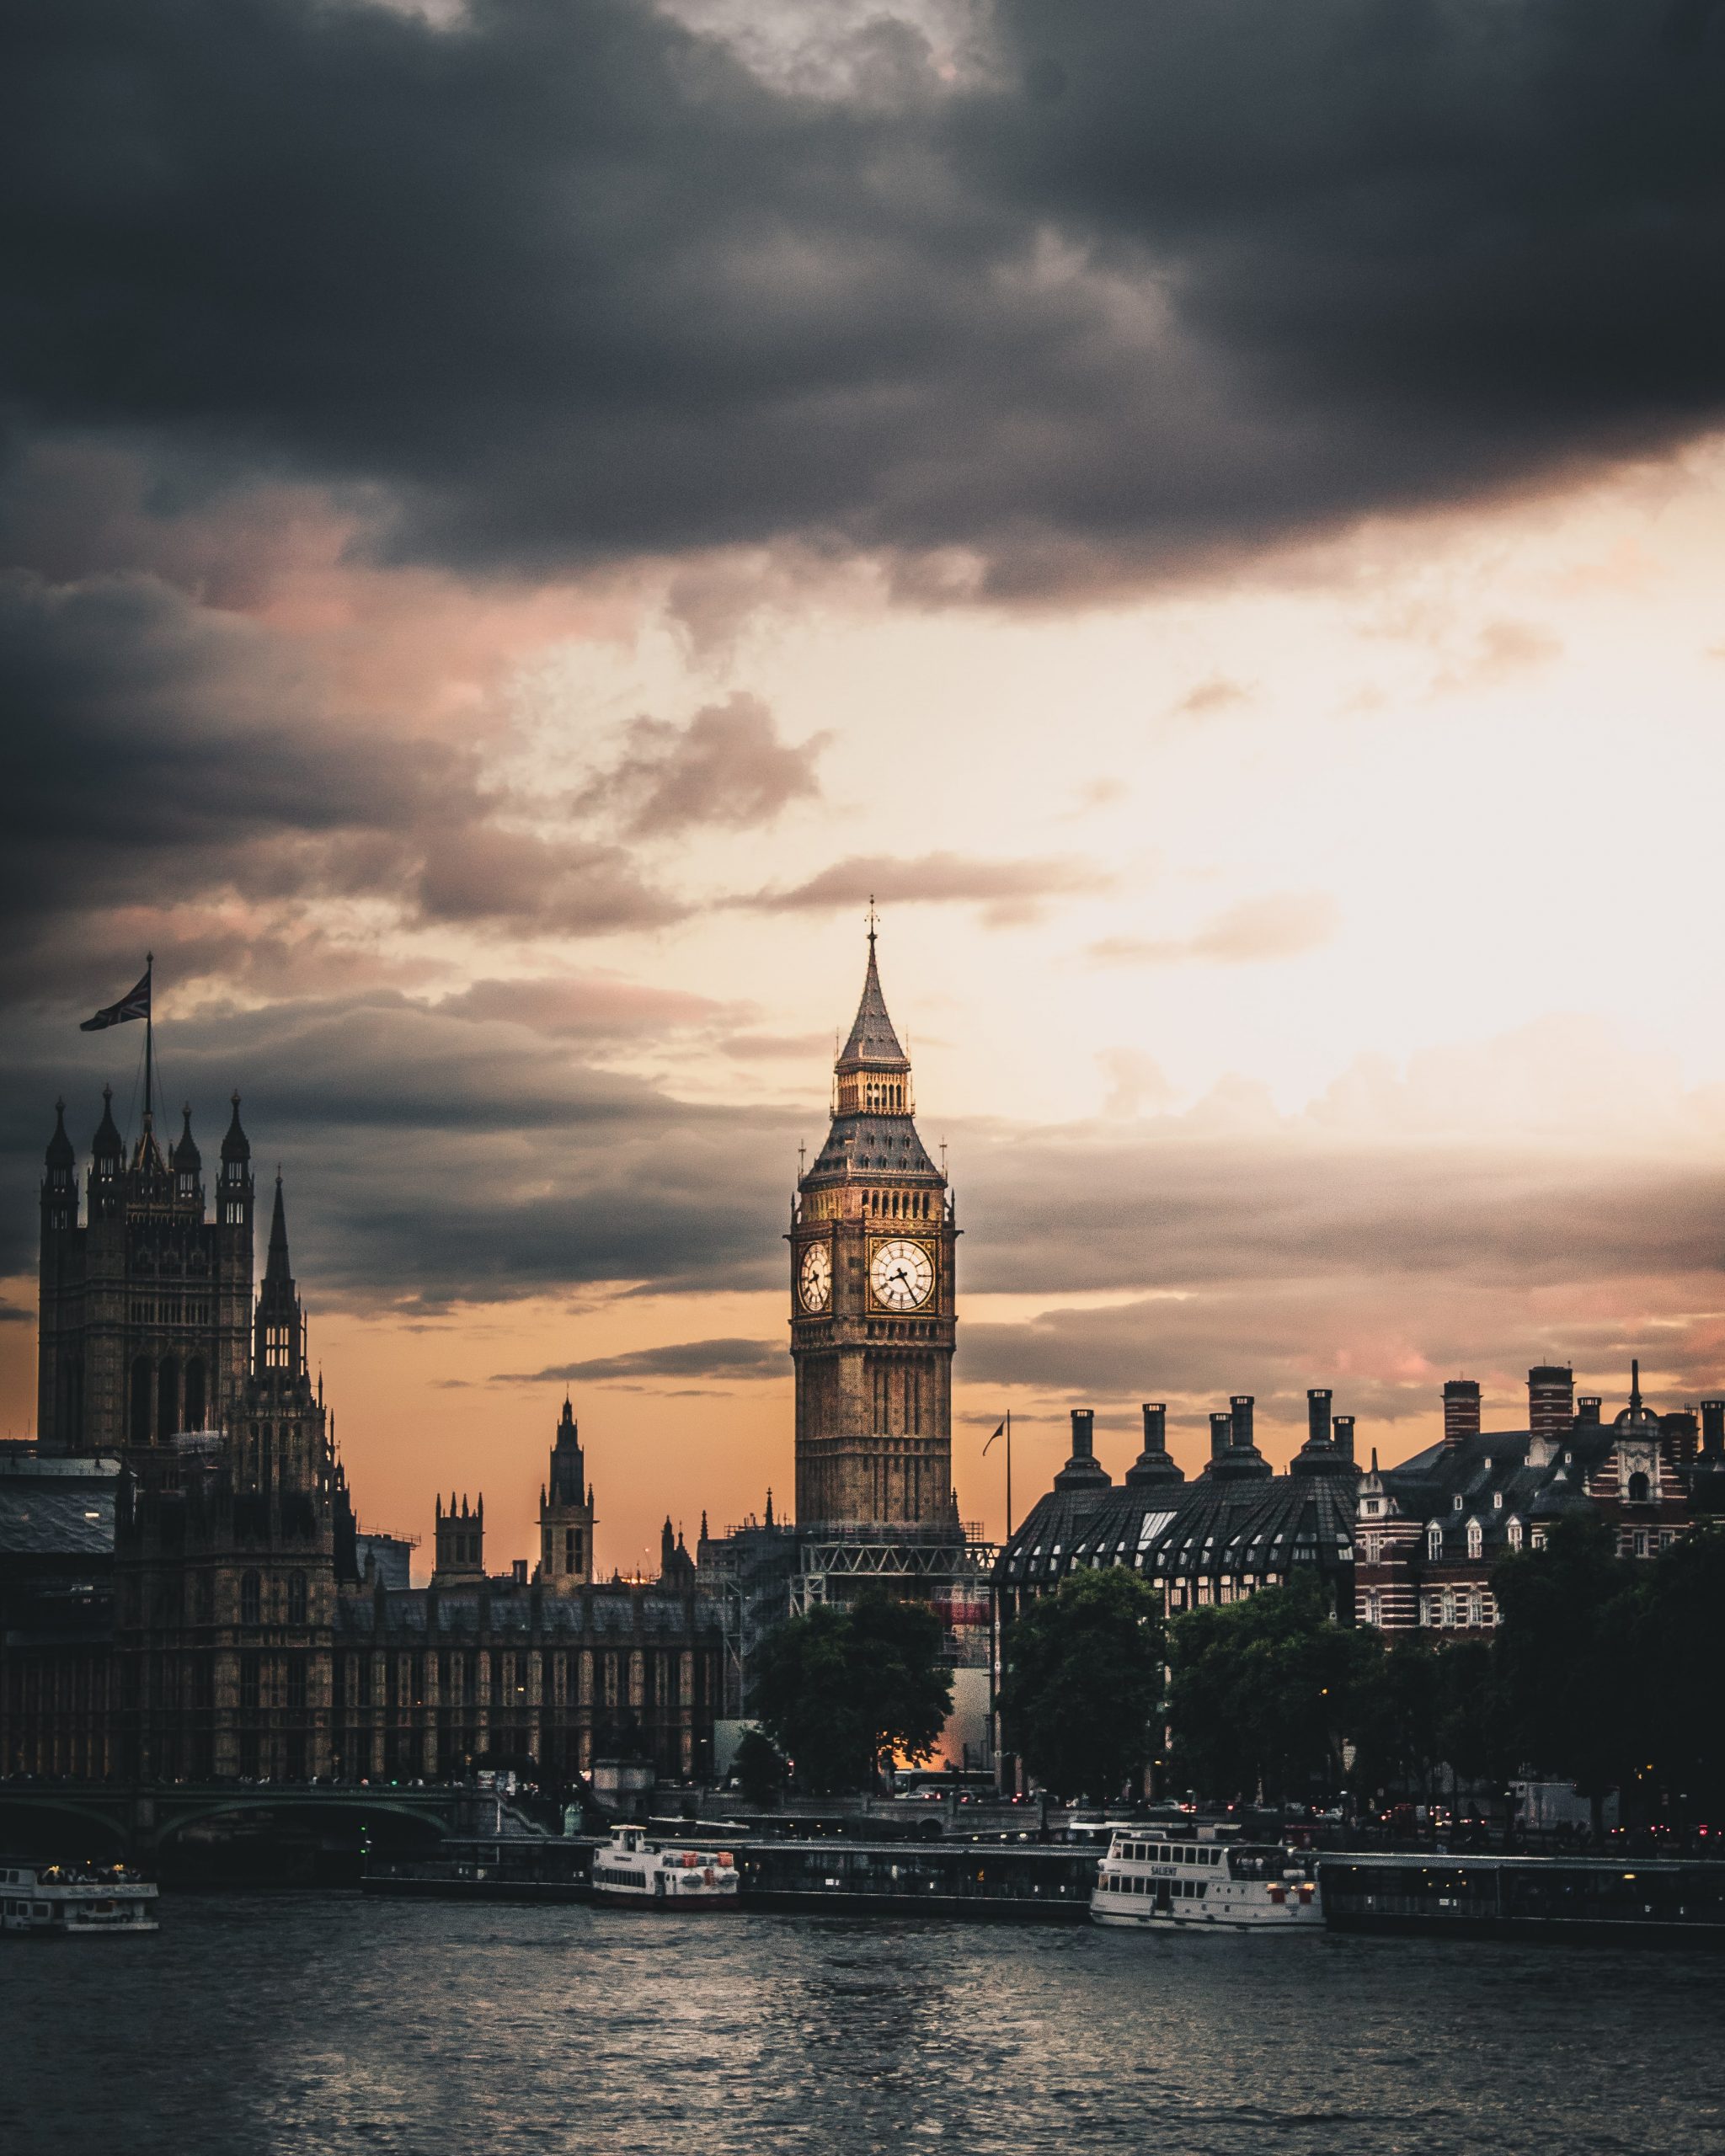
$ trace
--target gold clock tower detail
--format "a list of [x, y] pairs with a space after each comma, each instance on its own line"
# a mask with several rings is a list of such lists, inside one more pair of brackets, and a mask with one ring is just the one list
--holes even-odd
[[796, 1389], [796, 1516], [799, 1527], [950, 1526], [957, 1518], [951, 1483], [951, 1364], [955, 1342], [954, 1257], [957, 1233], [946, 1177], [928, 1156], [916, 1130], [910, 1063], [895, 1034], [881, 993], [872, 926], [865, 983], [853, 1027], [836, 1064], [833, 1120], [814, 1164], [798, 1181], [791, 1230], [791, 1342]]

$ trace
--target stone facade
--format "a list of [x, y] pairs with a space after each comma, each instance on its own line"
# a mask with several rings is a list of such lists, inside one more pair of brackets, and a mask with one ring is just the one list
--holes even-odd
[[854, 1024], [836, 1064], [832, 1125], [817, 1159], [798, 1182], [790, 1231], [791, 1350], [795, 1374], [796, 1519], [799, 1528], [945, 1528], [957, 1520], [951, 1478], [951, 1365], [955, 1343], [956, 1222], [945, 1173], [931, 1161], [916, 1129], [911, 1067], [884, 1006], [872, 931], [864, 988]]
[[328, 1408], [307, 1369], [306, 1321], [291, 1268], [283, 1186], [277, 1177], [264, 1279], [253, 1307], [251, 1166], [235, 1103], [213, 1219], [206, 1219], [190, 1129], [164, 1164], [147, 1124], [129, 1166], [106, 1114], [88, 1182], [89, 1225], [78, 1225], [75, 1163], [60, 1119], [48, 1153], [44, 1188], [42, 1386], [51, 1442], [9, 1449], [0, 1465], [0, 1772], [151, 1780], [451, 1778], [492, 1757], [567, 1780], [602, 1753], [630, 1752], [674, 1777], [706, 1770], [720, 1684], [720, 1626], [697, 1592], [695, 1561], [669, 1530], [656, 1582], [595, 1579], [593, 1499], [571, 1404], [564, 1401], [540, 1499], [540, 1560], [492, 1577], [483, 1564], [483, 1500], [436, 1513], [436, 1570], [427, 1588], [387, 1581], [362, 1551]]

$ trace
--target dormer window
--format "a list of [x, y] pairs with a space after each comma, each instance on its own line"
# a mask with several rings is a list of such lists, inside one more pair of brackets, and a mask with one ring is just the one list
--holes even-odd
[[1519, 1552], [1523, 1549], [1524, 1534], [1522, 1524], [1518, 1518], [1512, 1518], [1508, 1524], [1507, 1534], [1509, 1545], [1512, 1551]]
[[1434, 1561], [1440, 1560], [1443, 1553], [1443, 1531], [1440, 1524], [1434, 1521], [1429, 1528], [1427, 1536], [1427, 1552], [1429, 1560]]
[[1458, 1513], [1463, 1509], [1464, 1504], [1464, 1499], [1461, 1494], [1458, 1493], [1454, 1496], [1452, 1502], [1452, 1509]]
[[1500, 1489], [1493, 1492], [1493, 1502], [1494, 1509], [1502, 1510], [1503, 1503], [1503, 1493]]
[[1471, 1519], [1468, 1523], [1466, 1531], [1466, 1542], [1467, 1554], [1470, 1560], [1478, 1560], [1482, 1555], [1482, 1528], [1478, 1519]]

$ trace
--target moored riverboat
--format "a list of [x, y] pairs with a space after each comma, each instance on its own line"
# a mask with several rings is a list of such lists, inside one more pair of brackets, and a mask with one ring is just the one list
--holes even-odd
[[716, 1910], [739, 1907], [740, 1876], [731, 1851], [691, 1846], [676, 1840], [659, 1838], [637, 1825], [613, 1827], [608, 1844], [594, 1852], [591, 1873], [593, 1898], [600, 1903], [665, 1910]]
[[1097, 1860], [1094, 1849], [983, 1838], [873, 1841], [827, 1837], [790, 1841], [763, 1840], [740, 1849], [744, 1904], [761, 1910], [822, 1911], [836, 1914], [942, 1917], [970, 1920], [1083, 1922]]
[[1331, 1929], [1526, 1939], [1615, 1940], [1725, 1945], [1725, 1863], [1675, 1860], [1376, 1853], [1327, 1855], [1320, 1860], [1325, 1921]]
[[1322, 1927], [1322, 1899], [1313, 1860], [1307, 1853], [1273, 1844], [1161, 1838], [1136, 1826], [1117, 1829], [1100, 1864], [1090, 1906], [1092, 1920], [1107, 1926], [1137, 1929], [1318, 1932]]
[[0, 1856], [0, 1933], [14, 1936], [81, 1938], [104, 1935], [135, 1935], [158, 1931], [158, 1886], [123, 1865], [85, 1867], [49, 1863], [27, 1857]]

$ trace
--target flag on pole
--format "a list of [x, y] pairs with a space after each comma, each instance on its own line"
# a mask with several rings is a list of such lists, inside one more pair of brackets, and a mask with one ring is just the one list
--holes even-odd
[[995, 1441], [1004, 1434], [1006, 1428], [1004, 1419], [985, 1445], [983, 1450], [984, 1457]]
[[90, 1019], [82, 1022], [79, 1029], [85, 1032], [101, 1030], [117, 1024], [136, 1019], [150, 1020], [152, 973], [147, 969], [131, 991], [113, 1004], [98, 1011]]

